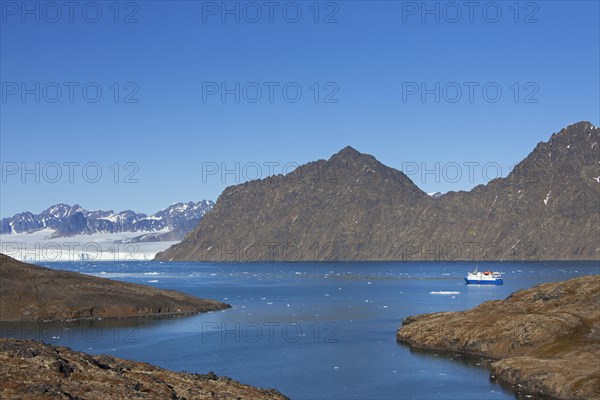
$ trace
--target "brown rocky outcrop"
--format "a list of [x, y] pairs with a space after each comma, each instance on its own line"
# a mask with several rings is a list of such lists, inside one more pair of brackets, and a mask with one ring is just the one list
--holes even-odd
[[224, 309], [231, 306], [217, 301], [202, 299], [172, 290], [163, 290], [153, 287], [105, 279], [72, 272], [56, 270], [20, 262], [0, 253], [0, 321], [35, 321], [135, 317], [157, 315], [169, 315], [204, 312]]
[[223, 377], [218, 377], [214, 373], [202, 374], [169, 371], [146, 363], [131, 361], [103, 355], [97, 356], [74, 351], [65, 347], [60, 347], [28, 340], [0, 339], [0, 399], [80, 399], [84, 400], [109, 399], [210, 399], [237, 400], [283, 400], [288, 398], [273, 389], [260, 389]]
[[420, 349], [441, 350], [492, 358], [496, 361], [491, 364], [492, 377], [521, 393], [560, 399], [600, 399], [600, 275], [577, 278], [561, 282], [549, 283], [514, 293], [504, 300], [488, 301], [470, 310], [459, 312], [444, 312], [407, 317], [396, 335], [398, 341]]

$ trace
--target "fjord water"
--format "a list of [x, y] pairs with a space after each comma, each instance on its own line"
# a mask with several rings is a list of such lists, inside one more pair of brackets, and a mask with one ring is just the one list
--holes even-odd
[[474, 268], [474, 263], [399, 263], [385, 262], [345, 263], [274, 263], [92, 262], [40, 263], [51, 268], [70, 270], [102, 277], [182, 291], [199, 297], [220, 300], [234, 306], [228, 310], [192, 316], [30, 324], [2, 324], [2, 336], [35, 339], [95, 354], [104, 354], [152, 363], [172, 370], [204, 373], [211, 371], [260, 387], [274, 387], [293, 399], [511, 399], [514, 395], [491, 381], [483, 360], [432, 352], [415, 352], [395, 341], [395, 333], [404, 317], [420, 313], [469, 309], [487, 300], [503, 299], [516, 290], [529, 288], [541, 283], [600, 273], [599, 262], [478, 263], [480, 269], [492, 269], [505, 273], [504, 286], [466, 286], [463, 279], [467, 271]]

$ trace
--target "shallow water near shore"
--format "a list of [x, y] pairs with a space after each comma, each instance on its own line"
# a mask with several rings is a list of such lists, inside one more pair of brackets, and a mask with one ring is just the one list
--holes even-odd
[[70, 322], [2, 324], [1, 336], [34, 339], [95, 354], [104, 354], [151, 363], [172, 370], [204, 373], [212, 371], [252, 385], [275, 388], [293, 399], [512, 399], [515, 395], [489, 380], [489, 370], [475, 360], [444, 354], [413, 352], [407, 347], [396, 343], [395, 333], [403, 318], [419, 313], [464, 310], [488, 300], [503, 299], [516, 290], [529, 288], [541, 283], [564, 280], [578, 276], [600, 273], [599, 262], [557, 262], [516, 263], [512, 262], [478, 263], [479, 269], [493, 269], [504, 273], [504, 286], [466, 286], [463, 279], [467, 271], [475, 268], [475, 263], [348, 262], [326, 263], [270, 263], [114, 262], [61, 262], [40, 264], [51, 268], [68, 270], [119, 280], [186, 292], [195, 296], [223, 301], [234, 306], [228, 310], [191, 316]]

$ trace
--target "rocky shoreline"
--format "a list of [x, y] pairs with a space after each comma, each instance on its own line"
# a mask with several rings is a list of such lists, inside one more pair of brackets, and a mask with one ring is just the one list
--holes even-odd
[[542, 284], [531, 289], [515, 292], [506, 299], [486, 302], [470, 310], [459, 312], [445, 312], [412, 316], [403, 320], [403, 326], [396, 332], [397, 341], [419, 349], [441, 350], [494, 359], [491, 365], [491, 378], [511, 388], [519, 394], [556, 399], [600, 399], [600, 275], [575, 278], [561, 282]]
[[143, 317], [189, 314], [221, 310], [231, 307], [230, 305], [212, 300], [202, 299], [172, 290], [164, 290], [148, 286], [95, 277], [74, 272], [55, 270], [20, 262], [0, 253], [0, 321], [10, 322], [21, 321], [67, 321], [87, 319]]
[[[162, 399], [215, 399], [282, 400], [287, 398], [274, 389], [265, 390], [242, 384], [227, 377], [218, 377], [214, 373], [202, 374], [169, 371], [149, 364], [102, 355], [96, 356], [32, 340], [0, 338], [0, 399], [128, 399], [133, 398]], [[90, 319], [104, 319], [115, 320], [123, 318], [162, 317], [214, 311], [229, 308], [229, 304], [198, 298], [179, 292], [95, 277], [72, 272], [56, 270], [23, 263], [0, 253], [0, 323], [7, 326], [12, 323], [36, 323], [52, 321], [76, 321]]]
[[143, 399], [199, 399], [248, 400], [283, 400], [288, 398], [274, 389], [261, 389], [243, 384], [226, 377], [219, 377], [213, 373], [199, 374], [169, 371], [150, 364], [122, 359], [104, 355], [97, 356], [75, 351], [65, 347], [60, 347], [29, 340], [7, 339], [0, 339], [0, 398], [7, 399]]

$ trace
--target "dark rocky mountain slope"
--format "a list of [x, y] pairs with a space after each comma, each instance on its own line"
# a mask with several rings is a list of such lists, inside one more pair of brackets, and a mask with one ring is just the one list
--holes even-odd
[[214, 208], [184, 240], [156, 256], [160, 260], [240, 261], [269, 260], [503, 260], [600, 259], [600, 170], [599, 129], [586, 121], [568, 126], [552, 136], [548, 142], [542, 142], [504, 178], [495, 179], [470, 191], [450, 192], [434, 198], [423, 192], [403, 173], [380, 163], [373, 157], [347, 147], [327, 160], [321, 160], [300, 166], [294, 172], [225, 188]]

